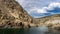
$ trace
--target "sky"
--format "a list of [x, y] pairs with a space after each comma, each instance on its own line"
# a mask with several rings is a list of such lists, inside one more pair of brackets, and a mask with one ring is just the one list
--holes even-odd
[[48, 16], [55, 14], [60, 14], [60, 0], [15, 0], [26, 10], [32, 17], [37, 18]]

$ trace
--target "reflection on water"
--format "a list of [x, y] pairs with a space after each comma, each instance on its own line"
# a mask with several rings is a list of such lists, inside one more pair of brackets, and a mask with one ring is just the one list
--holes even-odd
[[35, 27], [26, 29], [0, 29], [0, 34], [60, 34], [60, 31], [59, 31], [55, 32], [57, 31], [52, 31], [49, 29], [47, 28], [49, 27], [43, 26], [39, 27]]
[[0, 29], [0, 34], [45, 34], [45, 32], [49, 30], [48, 29], [46, 26], [43, 26], [39, 27], [35, 27], [27, 29]]
[[44, 33], [48, 31], [48, 27], [44, 26], [39, 27], [31, 28], [28, 30], [28, 34], [46, 34]]

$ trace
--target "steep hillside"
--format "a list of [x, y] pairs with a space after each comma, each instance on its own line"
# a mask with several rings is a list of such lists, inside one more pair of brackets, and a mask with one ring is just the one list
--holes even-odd
[[21, 6], [19, 3], [14, 0], [0, 0], [0, 28], [28, 28], [36, 26], [43, 26], [43, 25], [54, 28], [54, 27], [58, 27], [56, 26], [60, 27], [60, 14], [49, 16], [44, 17], [40, 18], [34, 18], [29, 15]]
[[29, 15], [28, 14], [21, 6], [22, 5], [17, 4], [19, 3], [14, 0], [0, 0], [0, 28], [25, 28], [26, 27], [35, 26], [35, 23], [32, 22], [35, 22], [34, 18]]

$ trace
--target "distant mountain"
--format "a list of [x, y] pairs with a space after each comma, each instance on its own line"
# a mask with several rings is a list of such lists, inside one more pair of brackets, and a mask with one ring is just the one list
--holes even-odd
[[39, 20], [40, 25], [38, 26], [40, 26], [44, 25], [52, 28], [59, 27], [60, 27], [60, 14], [57, 14], [53, 15], [40, 18], [37, 18], [38, 22]]

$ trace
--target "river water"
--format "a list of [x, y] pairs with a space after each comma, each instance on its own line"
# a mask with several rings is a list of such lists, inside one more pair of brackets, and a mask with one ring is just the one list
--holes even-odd
[[51, 30], [47, 27], [45, 26], [39, 26], [41, 27], [36, 27], [25, 29], [21, 28], [23, 29], [0, 29], [0, 34], [60, 34], [59, 30], [57, 33], [55, 32], [50, 31], [52, 32], [48, 32]]

